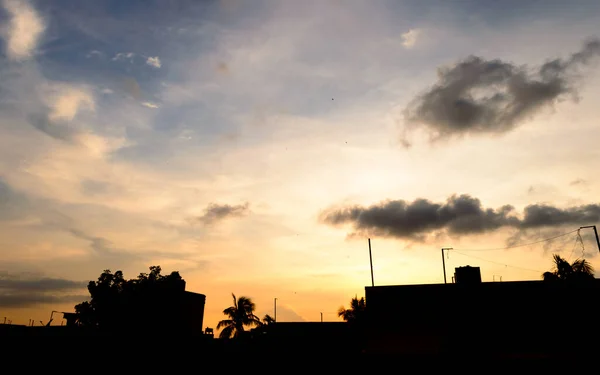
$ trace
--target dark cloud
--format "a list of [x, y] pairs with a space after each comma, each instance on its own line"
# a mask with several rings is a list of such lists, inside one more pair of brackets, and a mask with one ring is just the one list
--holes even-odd
[[62, 291], [76, 289], [85, 287], [86, 282], [79, 282], [65, 279], [51, 278], [23, 279], [15, 278], [5, 274], [4, 275], [0, 274], [0, 289], [15, 289], [30, 292], [43, 292]]
[[198, 216], [198, 220], [206, 224], [212, 224], [230, 217], [241, 217], [246, 215], [250, 212], [249, 209], [249, 203], [245, 203], [240, 205], [232, 205], [224, 204], [222, 205], [213, 203], [209, 205], [205, 210], [205, 214], [199, 217]]
[[[423, 127], [430, 132], [433, 141], [466, 134], [485, 133], [504, 133], [513, 129], [545, 107], [549, 106], [566, 95], [570, 95], [576, 98], [576, 79], [579, 75], [579, 68], [590, 63], [591, 59], [600, 54], [600, 39], [589, 39], [579, 52], [573, 54], [567, 59], [554, 59], [532, 69], [499, 60], [488, 60], [475, 56], [471, 56], [453, 66], [438, 69], [438, 82], [430, 89], [417, 97], [404, 109], [405, 133], [416, 127]], [[401, 142], [407, 146], [411, 143], [404, 137]]]
[[520, 218], [511, 205], [505, 205], [496, 209], [483, 207], [479, 199], [466, 195], [453, 195], [443, 203], [435, 203], [425, 199], [417, 199], [412, 202], [401, 200], [389, 200], [367, 207], [358, 206], [329, 208], [320, 215], [321, 221], [332, 226], [351, 224], [355, 230], [354, 235], [373, 235], [424, 241], [429, 237], [444, 233], [456, 236], [484, 233], [507, 227], [516, 228], [521, 230], [568, 225], [586, 225], [600, 220], [600, 205], [586, 205], [562, 209], [548, 205], [538, 204], [526, 206]]
[[553, 227], [565, 225], [587, 225], [591, 223], [595, 223], [600, 220], [600, 204], [592, 204], [584, 205], [562, 209], [549, 205], [534, 204], [524, 208], [524, 216], [518, 225], [522, 229], [526, 229], [544, 227]]
[[102, 237], [93, 236], [86, 233], [80, 230], [76, 229], [68, 229], [68, 231], [74, 236], [78, 238], [86, 240], [90, 242], [90, 246], [94, 251], [98, 255], [102, 255], [106, 256], [109, 255], [113, 255], [120, 252], [114, 248], [112, 242]]
[[89, 300], [89, 295], [84, 294], [57, 296], [59, 295], [55, 295], [36, 293], [18, 293], [16, 294], [0, 294], [0, 307], [7, 308], [21, 308], [33, 306], [41, 304], [47, 304], [80, 303], [83, 301]]
[[587, 185], [588, 183], [588, 181], [584, 179], [580, 178], [577, 179], [570, 182], [571, 187], [572, 186], [580, 186]]
[[[0, 307], [10, 307], [12, 308], [32, 306], [38, 304], [63, 303], [80, 302], [89, 298], [89, 296], [84, 294], [87, 282], [57, 278], [37, 277], [33, 277], [26, 274], [11, 274], [7, 272], [0, 272]], [[80, 292], [80, 294], [73, 294], [73, 292]]]

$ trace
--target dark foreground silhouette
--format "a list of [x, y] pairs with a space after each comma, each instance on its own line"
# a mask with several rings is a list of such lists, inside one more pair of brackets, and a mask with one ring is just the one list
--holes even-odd
[[122, 272], [118, 271], [113, 274], [110, 270], [105, 270], [99, 277], [97, 281], [90, 281], [88, 287], [91, 299], [75, 306], [76, 316], [72, 324], [87, 328], [90, 333], [96, 330], [100, 333], [119, 334], [142, 334], [151, 330], [157, 334], [168, 334], [193, 335], [202, 333], [205, 296], [201, 294], [185, 291], [186, 281], [175, 271], [168, 275], [161, 275], [161, 266], [151, 266], [148, 274], [142, 273], [135, 279], [126, 280]]
[[[77, 318], [73, 325], [44, 327], [0, 326], [4, 362], [18, 362], [21, 370], [75, 370], [104, 368], [116, 371], [132, 370], [169, 371], [210, 371], [217, 362], [224, 371], [238, 372], [250, 363], [262, 366], [261, 371], [345, 371], [369, 370], [374, 373], [403, 372], [422, 372], [435, 369], [450, 370], [450, 366], [485, 372], [489, 369], [523, 372], [530, 367], [536, 371], [556, 371], [561, 362], [568, 362], [572, 373], [597, 351], [596, 337], [600, 330], [593, 322], [595, 299], [600, 293], [600, 281], [590, 276], [592, 270], [584, 264], [569, 267], [556, 256], [552, 276], [545, 274], [542, 281], [504, 282], [482, 283], [480, 277], [456, 277], [457, 283], [441, 284], [365, 287], [366, 298], [352, 298], [348, 308], [340, 307], [339, 314], [346, 322], [318, 322], [296, 323], [276, 322], [268, 316], [261, 320], [254, 315], [255, 305], [249, 297], [233, 297], [233, 304], [223, 311], [226, 318], [219, 325], [222, 330], [220, 339], [191, 328], [189, 321], [202, 322], [204, 299], [196, 315], [190, 314], [190, 306], [184, 302], [185, 282], [176, 271], [164, 277], [159, 267], [150, 267], [150, 274], [141, 274], [137, 279], [125, 280], [121, 272], [104, 271], [98, 280], [89, 284], [91, 301], [77, 306]], [[479, 273], [478, 267], [464, 267], [460, 272]], [[578, 271], [589, 276], [571, 276]]]

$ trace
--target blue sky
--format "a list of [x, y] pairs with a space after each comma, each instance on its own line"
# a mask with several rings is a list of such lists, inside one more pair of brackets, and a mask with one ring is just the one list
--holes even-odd
[[[511, 241], [533, 241], [599, 222], [597, 148], [598, 47], [600, 4], [594, 1], [316, 1], [41, 1], [7, 0], [2, 2], [0, 40], [0, 233], [0, 280], [13, 280], [0, 286], [0, 308], [21, 322], [46, 316], [51, 309], [72, 309], [74, 302], [86, 298], [85, 281], [96, 278], [103, 269], [122, 269], [129, 278], [155, 264], [181, 272], [191, 290], [207, 294], [207, 324], [215, 326], [232, 293], [254, 297], [261, 313], [271, 313], [272, 298], [279, 297], [281, 320], [316, 320], [324, 310], [334, 320], [336, 310], [371, 281], [364, 251], [367, 237], [373, 238], [377, 279], [386, 284], [440, 282], [439, 247], [502, 247]], [[552, 250], [586, 256], [597, 265], [593, 242], [584, 230], [584, 249], [572, 234], [544, 246], [486, 254], [489, 263], [481, 264], [485, 280], [502, 273], [503, 280], [536, 279], [550, 264]], [[56, 291], [22, 294], [14, 280], [67, 279]], [[478, 262], [458, 255], [449, 260], [449, 267]], [[496, 264], [519, 265], [536, 273]]]

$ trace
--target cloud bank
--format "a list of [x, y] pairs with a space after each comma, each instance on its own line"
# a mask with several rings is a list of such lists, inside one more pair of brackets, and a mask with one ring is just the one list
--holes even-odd
[[453, 236], [460, 236], [485, 233], [504, 228], [515, 228], [521, 230], [569, 225], [578, 226], [600, 221], [600, 204], [591, 204], [564, 208], [560, 208], [545, 204], [533, 204], [525, 207], [520, 217], [512, 205], [505, 205], [496, 209], [483, 207], [480, 200], [469, 195], [452, 195], [444, 203], [437, 203], [424, 199], [417, 199], [411, 202], [400, 200], [389, 200], [370, 206], [333, 207], [322, 212], [319, 218], [323, 223], [334, 226], [350, 224], [354, 230], [353, 235], [372, 235], [409, 240], [424, 241], [432, 234], [443, 233]]
[[[7, 308], [16, 308], [27, 307], [39, 304], [57, 303], [81, 302], [89, 297], [83, 293], [88, 282], [82, 282], [59, 278], [36, 277], [25, 274], [13, 274], [6, 272], [0, 272], [0, 307]], [[78, 292], [81, 294], [72, 294]]]

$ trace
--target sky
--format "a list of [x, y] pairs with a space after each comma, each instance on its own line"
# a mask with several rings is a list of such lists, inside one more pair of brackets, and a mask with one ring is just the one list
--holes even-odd
[[158, 264], [165, 273], [180, 271], [189, 291], [206, 294], [205, 326], [215, 328], [234, 295], [252, 297], [260, 317], [272, 313], [277, 298], [277, 321], [339, 320], [336, 311], [371, 284], [367, 238], [371, 239], [375, 286], [444, 282], [440, 248], [450, 247], [445, 260], [448, 276], [460, 265], [480, 266], [484, 281], [539, 280], [555, 253], [571, 260], [583, 257], [600, 271], [600, 259], [592, 230], [578, 227], [600, 224], [598, 123], [600, 115], [600, 4], [596, 1], [340, 1], [157, 1], [1, 0], [0, 17], [0, 317], [19, 325], [48, 320], [52, 311], [73, 311], [74, 305], [90, 298], [85, 286], [105, 269], [120, 270], [130, 279]]

